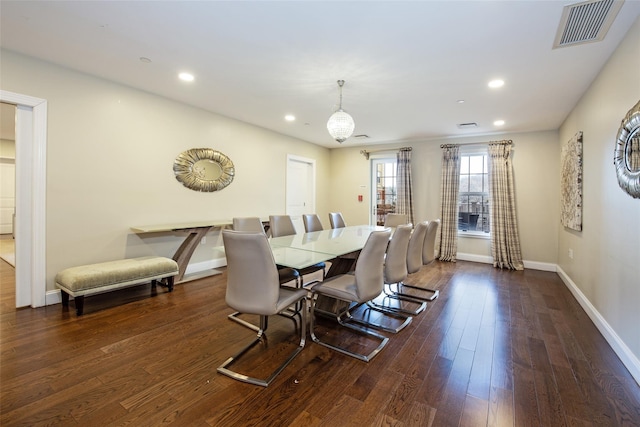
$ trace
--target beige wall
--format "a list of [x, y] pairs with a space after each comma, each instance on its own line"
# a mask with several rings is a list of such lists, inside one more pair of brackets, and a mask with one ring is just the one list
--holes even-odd
[[[512, 139], [515, 146], [513, 163], [516, 185], [516, 203], [523, 258], [529, 263], [544, 263], [554, 267], [557, 257], [557, 237], [560, 205], [559, 180], [559, 160], [560, 154], [557, 131], [499, 135], [496, 139]], [[441, 156], [440, 144], [449, 143], [463, 144], [489, 142], [489, 137], [437, 140], [398, 145], [347, 148], [331, 151], [331, 184], [332, 193], [329, 208], [342, 211], [347, 223], [364, 223], [369, 221], [369, 208], [371, 188], [369, 180], [370, 164], [359, 151], [365, 148], [372, 151], [412, 146], [412, 174], [414, 189], [415, 222], [439, 217], [440, 206]], [[491, 258], [489, 239], [461, 238], [458, 245], [458, 252], [470, 258]], [[365, 200], [361, 203], [357, 202], [357, 194], [364, 194]]]
[[4, 139], [0, 139], [0, 156], [1, 158], [10, 159], [15, 159], [15, 141], [11, 140]]
[[[559, 247], [558, 264], [633, 353], [638, 361], [640, 357], [639, 309], [640, 305], [640, 200], [629, 197], [618, 185], [613, 160], [617, 131], [624, 116], [640, 99], [640, 20], [637, 20], [619, 47], [561, 127], [560, 132], [560, 141], [566, 141], [578, 131], [583, 131], [583, 205], [583, 232], [576, 232], [560, 227], [558, 235]], [[570, 259], [568, 255], [569, 248], [573, 250], [574, 258]]]
[[[47, 192], [46, 197], [46, 259], [47, 289], [54, 289], [53, 279], [57, 271], [75, 265], [152, 254], [171, 256], [184, 237], [180, 234], [144, 236], [136, 235], [129, 230], [130, 226], [227, 218], [249, 215], [265, 216], [285, 212], [285, 174], [287, 153], [316, 160], [317, 174], [316, 211], [326, 217], [328, 202], [329, 150], [324, 148], [127, 87], [2, 50], [2, 89], [48, 100]], [[220, 192], [202, 193], [187, 189], [176, 180], [172, 169], [174, 158], [183, 151], [194, 147], [209, 147], [225, 153], [235, 163], [236, 177], [230, 186]], [[214, 246], [221, 244], [218, 233], [210, 233], [206, 244], [199, 246], [192, 259], [193, 263], [208, 262], [215, 256]]]

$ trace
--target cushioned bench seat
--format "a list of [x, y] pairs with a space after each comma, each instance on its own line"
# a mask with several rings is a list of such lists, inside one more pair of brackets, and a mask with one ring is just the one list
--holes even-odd
[[166, 285], [169, 291], [173, 291], [174, 277], [179, 271], [178, 263], [169, 258], [154, 256], [147, 257], [134, 258], [68, 268], [58, 273], [55, 279], [56, 285], [61, 291], [63, 307], [68, 307], [69, 296], [74, 296], [77, 315], [83, 315], [84, 296], [106, 292], [113, 290], [148, 282], [155, 286], [158, 280], [166, 278]]

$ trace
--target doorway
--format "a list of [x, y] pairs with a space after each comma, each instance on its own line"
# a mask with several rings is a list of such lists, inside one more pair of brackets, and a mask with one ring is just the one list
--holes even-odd
[[38, 307], [46, 305], [46, 205], [46, 152], [47, 130], [47, 100], [2, 90], [0, 90], [0, 102], [16, 105], [15, 143], [16, 149], [15, 160], [15, 247], [16, 267], [15, 271], [16, 291], [16, 307]]
[[287, 155], [286, 190], [286, 214], [290, 215], [296, 229], [297, 233], [304, 233], [304, 227], [302, 215], [306, 213], [315, 213], [315, 160], [291, 155]]
[[397, 171], [397, 159], [395, 158], [380, 158], [371, 160], [371, 182], [372, 195], [371, 193], [372, 209], [371, 224], [380, 226], [384, 225], [387, 214], [396, 212], [397, 188], [397, 181], [396, 177]]
[[14, 220], [15, 218], [15, 124], [16, 108], [14, 105], [6, 103], [0, 103], [0, 258], [15, 268]]

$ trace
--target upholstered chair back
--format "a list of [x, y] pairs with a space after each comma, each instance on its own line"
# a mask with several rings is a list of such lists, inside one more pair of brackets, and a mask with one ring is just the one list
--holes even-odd
[[291, 218], [289, 215], [273, 215], [269, 217], [270, 223], [270, 231], [272, 236], [275, 237], [294, 235], [296, 234], [295, 227]]
[[346, 224], [342, 215], [340, 212], [330, 212], [329, 217], [332, 230], [333, 229], [346, 227]]
[[306, 233], [307, 232], [322, 231], [323, 227], [319, 218], [317, 214], [303, 214], [303, 220]]
[[440, 224], [440, 220], [436, 219], [428, 222], [428, 225], [426, 233], [423, 247], [422, 264], [426, 265], [434, 261], [435, 257], [435, 243], [438, 229]]
[[355, 270], [356, 294], [361, 302], [372, 300], [376, 297], [383, 291], [384, 283], [384, 273], [383, 271], [385, 251], [389, 242], [390, 232], [389, 230], [371, 232], [357, 260]]
[[411, 225], [401, 225], [397, 226], [387, 249], [384, 266], [384, 282], [389, 284], [402, 282], [408, 276], [407, 263], [407, 256], [408, 246], [412, 230]]
[[428, 223], [426, 220], [417, 224], [410, 238], [407, 256], [407, 265], [408, 273], [411, 274], [419, 271], [422, 266], [422, 258], [425, 235], [427, 231]]
[[222, 233], [227, 261], [227, 278], [226, 301], [227, 305], [240, 312], [262, 315], [273, 315], [277, 313], [280, 285], [278, 272], [266, 234], [262, 232], [247, 232], [231, 230], [223, 230]]
[[386, 215], [384, 226], [387, 227], [396, 227], [400, 225], [408, 224], [407, 215], [405, 214], [394, 213], [390, 213]]
[[257, 217], [234, 217], [233, 220], [233, 230], [238, 231], [257, 232], [259, 231], [265, 233], [264, 228], [261, 220]]

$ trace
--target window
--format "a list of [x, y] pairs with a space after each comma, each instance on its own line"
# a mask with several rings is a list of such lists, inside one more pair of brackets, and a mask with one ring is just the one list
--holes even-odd
[[393, 213], [396, 211], [397, 185], [396, 179], [397, 167], [397, 163], [396, 159], [376, 159], [372, 161], [373, 172], [372, 176], [373, 180], [372, 188], [374, 189], [375, 193], [371, 199], [375, 201], [374, 210], [374, 219], [376, 225], [384, 225], [385, 220], [387, 213]]
[[489, 193], [487, 159], [487, 152], [469, 154], [461, 154], [459, 198], [458, 209], [458, 232], [462, 235], [486, 235], [490, 232], [489, 213]]

